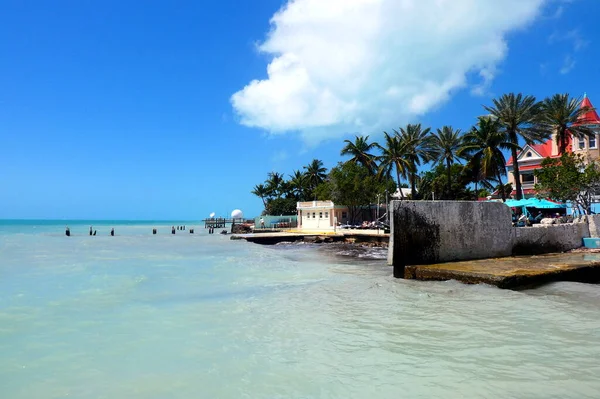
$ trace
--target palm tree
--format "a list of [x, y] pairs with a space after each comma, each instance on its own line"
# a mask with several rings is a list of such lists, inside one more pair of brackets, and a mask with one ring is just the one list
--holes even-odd
[[521, 148], [518, 142], [520, 136], [529, 144], [547, 139], [549, 135], [540, 123], [540, 112], [541, 106], [536, 100], [534, 96], [524, 96], [520, 93], [518, 94], [510, 93], [502, 95], [499, 99], [494, 99], [492, 107], [484, 106], [484, 109], [490, 113], [493, 118], [497, 119], [502, 132], [506, 135], [507, 141], [512, 143], [511, 152], [513, 163], [513, 174], [516, 186], [516, 199], [522, 199], [522, 193], [519, 168], [517, 160], [518, 152]]
[[315, 189], [319, 184], [323, 182], [326, 176], [327, 170], [323, 165], [322, 160], [314, 159], [309, 165], [305, 166], [304, 165], [306, 180], [311, 191], [314, 193]]
[[265, 210], [266, 208], [266, 198], [268, 195], [268, 191], [267, 187], [263, 184], [259, 184], [254, 186], [254, 188], [251, 192], [251, 194], [253, 194], [257, 196], [262, 199], [263, 204]]
[[284, 182], [284, 178], [283, 174], [276, 172], [271, 172], [268, 174], [268, 178], [266, 182], [266, 187], [269, 195], [275, 197], [280, 198], [282, 194]]
[[422, 129], [421, 124], [409, 124], [404, 128], [400, 128], [399, 138], [403, 143], [406, 148], [406, 157], [410, 165], [408, 172], [411, 189], [411, 198], [415, 200], [417, 192], [416, 189], [417, 167], [421, 165], [421, 161], [426, 162], [430, 160], [434, 154], [433, 154], [431, 146], [430, 128]]
[[291, 190], [298, 200], [304, 200], [306, 189], [306, 178], [305, 174], [298, 170], [295, 170], [292, 175], [290, 175], [289, 185]]
[[[378, 176], [391, 176], [392, 170], [395, 170], [397, 186], [400, 190], [401, 185], [401, 177], [406, 178], [410, 170], [411, 165], [407, 157], [407, 152], [406, 143], [402, 142], [397, 134], [391, 135], [384, 131], [385, 137], [385, 146], [383, 147], [377, 144], [382, 153], [378, 158], [379, 161]], [[404, 196], [401, 189], [400, 191], [401, 197], [404, 200]]]
[[462, 146], [461, 130], [459, 129], [454, 130], [451, 126], [445, 126], [441, 129], [437, 129], [437, 131], [431, 138], [431, 144], [433, 155], [433, 159], [436, 163], [441, 164], [445, 163], [447, 170], [447, 195], [449, 198], [451, 191], [452, 178], [451, 175], [451, 165], [460, 157], [458, 153]]
[[369, 136], [364, 137], [357, 135], [354, 142], [348, 140], [344, 140], [345, 145], [339, 155], [350, 155], [353, 157], [346, 162], [364, 165], [373, 175], [377, 167], [375, 161], [376, 157], [368, 152], [377, 147], [376, 143], [368, 143]]
[[[472, 128], [463, 138], [463, 145], [459, 152], [462, 157], [469, 157], [470, 161], [481, 175], [485, 181], [496, 181], [501, 184], [502, 182], [502, 176], [506, 175], [506, 160], [502, 151], [514, 148], [514, 144], [508, 140], [505, 134], [500, 129], [500, 124], [496, 119], [489, 117], [480, 117], [477, 125]], [[500, 190], [503, 202], [506, 198], [504, 190]]]
[[581, 98], [571, 98], [568, 93], [563, 94], [556, 94], [550, 98], [546, 98], [541, 104], [541, 122], [550, 134], [556, 133], [556, 139], [560, 154], [565, 153], [571, 135], [577, 138], [589, 137], [594, 135], [594, 132], [586, 126], [577, 124], [591, 108], [587, 107], [580, 107], [581, 102]]

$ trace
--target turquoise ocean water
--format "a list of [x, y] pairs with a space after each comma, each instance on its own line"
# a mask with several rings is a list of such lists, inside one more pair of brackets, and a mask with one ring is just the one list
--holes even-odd
[[[468, 286], [453, 282], [427, 283], [392, 279], [383, 250], [359, 250], [337, 245], [283, 245], [265, 247], [206, 233], [197, 222], [0, 221], [0, 399], [80, 398], [416, 398], [599, 398], [600, 394], [600, 287], [575, 283], [559, 283], [528, 291], [505, 291], [486, 286]], [[181, 232], [172, 237], [169, 226], [180, 224], [196, 227], [196, 234]], [[90, 223], [99, 232], [95, 238], [87, 235]], [[71, 228], [73, 237], [63, 235], [66, 224]], [[153, 227], [160, 228], [157, 236], [150, 234]], [[107, 235], [114, 226], [116, 237]]]

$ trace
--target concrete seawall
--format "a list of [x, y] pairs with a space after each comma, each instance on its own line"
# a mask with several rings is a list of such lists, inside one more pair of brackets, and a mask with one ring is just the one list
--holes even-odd
[[592, 228], [585, 222], [517, 228], [512, 226], [510, 208], [501, 203], [489, 202], [454, 201], [391, 201], [391, 230], [388, 257], [388, 263], [394, 266], [394, 277], [404, 277], [406, 265], [416, 265], [437, 264], [446, 262], [505, 257], [513, 255], [531, 255], [565, 251], [581, 247], [584, 238], [592, 234], [599, 235], [595, 225], [600, 226], [600, 217], [593, 217]]

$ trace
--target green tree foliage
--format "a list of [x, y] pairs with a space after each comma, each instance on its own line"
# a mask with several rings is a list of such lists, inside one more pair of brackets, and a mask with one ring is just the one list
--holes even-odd
[[283, 174], [276, 172], [271, 172], [268, 174], [268, 178], [265, 183], [268, 192], [268, 196], [271, 197], [280, 198], [284, 193], [284, 178]]
[[600, 189], [600, 165], [595, 162], [586, 164], [582, 156], [578, 154], [566, 153], [559, 158], [546, 158], [542, 163], [542, 168], [535, 171], [534, 172], [538, 182], [535, 187], [539, 197], [544, 197], [563, 202], [570, 201], [575, 204], [583, 211], [589, 214], [591, 211], [591, 206], [592, 196]]
[[501, 183], [498, 183], [494, 190], [495, 191], [502, 197], [500, 198], [510, 198], [511, 194], [513, 190], [513, 187], [511, 183], [506, 183], [506, 184], [499, 182]]
[[537, 102], [535, 97], [531, 96], [524, 96], [521, 94], [508, 93], [503, 95], [499, 98], [493, 100], [493, 106], [484, 106], [484, 109], [489, 112], [491, 117], [497, 120], [500, 126], [501, 131], [506, 135], [506, 141], [512, 143], [511, 152], [513, 160], [513, 174], [516, 185], [517, 195], [517, 199], [522, 199], [522, 193], [520, 175], [518, 163], [516, 163], [518, 152], [521, 148], [519, 145], [519, 137], [522, 137], [526, 143], [531, 144], [545, 140], [549, 137], [549, 133], [541, 122], [541, 104]]
[[[381, 179], [386, 179], [391, 177], [393, 171], [395, 171], [397, 187], [401, 187], [401, 178], [406, 178], [411, 168], [411, 164], [407, 156], [408, 150], [406, 142], [401, 140], [398, 134], [389, 134], [384, 131], [385, 146], [378, 145], [379, 150], [383, 153], [378, 157], [379, 165], [377, 176]], [[402, 193], [402, 200], [404, 197]]]
[[593, 136], [594, 132], [589, 127], [577, 124], [591, 108], [586, 107], [580, 108], [581, 98], [571, 98], [568, 93], [563, 94], [557, 94], [544, 100], [541, 105], [541, 122], [550, 134], [556, 133], [556, 139], [560, 154], [565, 153], [571, 136], [578, 138]]
[[314, 198], [315, 191], [318, 185], [322, 183], [327, 175], [327, 169], [323, 166], [323, 162], [315, 158], [311, 163], [304, 167], [305, 171], [305, 177], [307, 184], [308, 189]]
[[300, 201], [304, 200], [308, 198], [307, 194], [308, 190], [308, 183], [305, 174], [298, 170], [295, 170], [291, 176], [290, 174], [290, 179], [288, 182], [288, 187], [290, 191], [290, 195]]
[[264, 209], [263, 214], [283, 215], [295, 214], [296, 202], [308, 200], [312, 192], [309, 188], [305, 174], [297, 170], [291, 175], [289, 180], [285, 180], [283, 174], [276, 172], [270, 172], [265, 182], [262, 184], [255, 185], [251, 193], [259, 197], [263, 202]]
[[430, 128], [422, 128], [421, 124], [409, 124], [404, 128], [400, 128], [400, 134], [396, 133], [405, 150], [405, 157], [409, 163], [409, 167], [407, 171], [411, 189], [411, 198], [415, 199], [417, 197], [416, 182], [418, 168], [421, 164], [429, 161], [436, 155], [431, 145], [432, 139], [430, 132]]
[[450, 190], [448, 190], [448, 169], [446, 165], [442, 164], [438, 164], [435, 168], [429, 171], [422, 173], [417, 181], [417, 185], [420, 197], [425, 200], [438, 200], [442, 199], [459, 200], [474, 200], [475, 194], [468, 186], [471, 179], [469, 168], [459, 164], [454, 164], [450, 166]]
[[266, 202], [269, 192], [265, 184], [257, 184], [259, 185], [255, 185], [255, 186], [251, 192], [251, 194], [258, 196], [262, 200], [263, 204], [263, 208], [266, 209], [267, 204]]
[[[335, 172], [328, 175], [322, 161], [315, 159], [301, 170], [294, 170], [287, 181], [281, 173], [271, 172], [263, 184], [256, 185], [251, 192], [261, 199], [266, 210], [278, 214], [291, 212], [292, 201], [306, 201], [318, 198], [333, 199], [332, 195], [343, 191], [332, 192], [332, 178], [338, 179], [335, 187], [346, 187], [343, 192], [351, 192], [346, 184], [351, 180], [369, 194], [371, 181], [365, 178], [363, 183], [352, 179], [366, 170], [369, 176], [386, 184], [395, 180], [395, 187], [388, 188], [392, 193], [396, 187], [407, 187], [406, 182], [410, 183], [411, 199], [474, 199], [493, 191], [498, 191], [503, 200], [510, 196], [513, 187], [502, 183], [507, 171], [505, 153], [509, 151], [515, 161], [523, 143], [531, 144], [546, 140], [555, 132], [561, 152], [565, 150], [571, 135], [578, 138], [589, 136], [591, 132], [588, 127], [579, 125], [589, 108], [581, 108], [581, 100], [572, 98], [567, 94], [557, 94], [538, 103], [534, 97], [521, 94], [508, 93], [492, 101], [492, 105], [483, 107], [490, 115], [478, 118], [477, 124], [464, 135], [458, 130], [446, 125], [434, 133], [418, 124], [410, 124], [390, 134], [385, 131], [382, 144], [369, 141], [369, 136], [357, 136], [352, 140], [345, 140], [339, 155], [350, 157], [345, 164], [363, 168], [362, 172], [345, 170], [338, 164]], [[523, 197], [519, 168], [516, 162], [512, 166], [518, 200]], [[357, 191], [354, 197], [334, 197], [337, 203], [349, 203], [362, 195]], [[417, 169], [426, 164], [432, 164], [432, 170], [419, 174]], [[459, 159], [466, 159], [466, 166], [459, 165]]]
[[389, 193], [395, 189], [393, 180], [389, 179], [379, 179], [371, 173], [369, 169], [363, 165], [345, 162], [347, 163], [339, 163], [336, 167], [332, 168], [326, 181], [317, 188], [317, 197], [321, 200], [331, 200], [335, 203], [347, 206], [349, 211], [349, 218], [351, 223], [355, 223], [357, 219], [362, 212], [369, 209], [370, 205], [376, 202], [377, 194], [383, 194], [387, 189]]
[[268, 201], [265, 211], [267, 215], [297, 215], [297, 201], [293, 198], [275, 198]]
[[[506, 139], [506, 135], [500, 131], [500, 125], [496, 119], [488, 117], [480, 117], [477, 125], [472, 128], [464, 137], [463, 145], [459, 152], [460, 155], [470, 159], [469, 163], [473, 167], [475, 177], [474, 181], [477, 186], [480, 181], [485, 188], [488, 182], [493, 182], [502, 183], [502, 177], [506, 175], [506, 160], [502, 150], [509, 150], [515, 145]], [[507, 200], [503, 189], [501, 190], [502, 200]]]
[[369, 143], [369, 135], [365, 137], [361, 136], [356, 136], [355, 141], [353, 142], [349, 140], [344, 140], [345, 145], [339, 154], [343, 156], [350, 155], [352, 158], [345, 162], [360, 164], [368, 169], [373, 174], [377, 170], [376, 157], [370, 152], [377, 148], [376, 143]]
[[445, 126], [441, 129], [437, 129], [437, 132], [431, 137], [431, 143], [433, 155], [433, 159], [437, 164], [446, 164], [447, 182], [446, 191], [447, 195], [444, 197], [448, 199], [452, 198], [452, 165], [459, 157], [459, 150], [461, 149], [463, 142], [460, 129], [454, 129], [450, 126]]

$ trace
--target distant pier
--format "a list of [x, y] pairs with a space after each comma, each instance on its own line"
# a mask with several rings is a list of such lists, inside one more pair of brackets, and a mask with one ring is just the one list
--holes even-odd
[[205, 228], [208, 229], [221, 229], [226, 228], [227, 225], [236, 224], [241, 224], [245, 222], [245, 219], [241, 218], [209, 218], [203, 220]]

